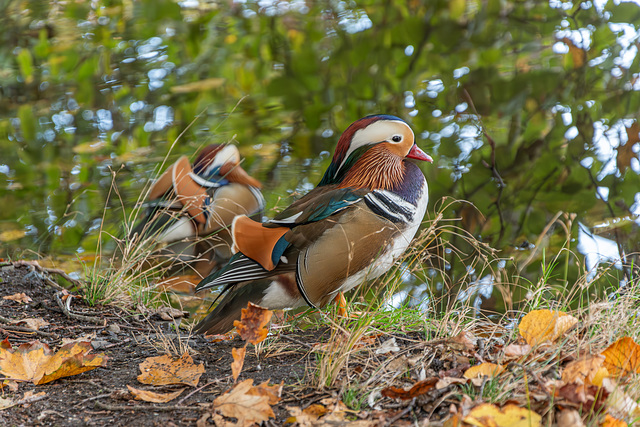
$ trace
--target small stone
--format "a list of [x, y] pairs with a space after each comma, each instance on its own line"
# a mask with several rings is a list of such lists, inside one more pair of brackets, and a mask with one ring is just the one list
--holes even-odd
[[121, 328], [116, 324], [112, 324], [108, 326], [107, 329], [108, 332], [116, 334], [121, 332]]
[[99, 340], [95, 340], [90, 342], [94, 350], [100, 350], [106, 348], [110, 343], [109, 341]]

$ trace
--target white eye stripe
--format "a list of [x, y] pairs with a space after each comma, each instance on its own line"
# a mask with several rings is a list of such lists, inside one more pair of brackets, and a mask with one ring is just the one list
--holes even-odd
[[387, 141], [394, 142], [390, 139], [394, 136], [401, 136], [400, 142], [404, 139], [402, 136], [408, 128], [410, 135], [413, 135], [413, 132], [409, 125], [404, 122], [395, 120], [379, 120], [362, 129], [355, 132], [352, 138], [351, 143], [340, 166], [336, 171], [336, 176], [345, 162], [354, 150], [363, 146], [377, 142]]

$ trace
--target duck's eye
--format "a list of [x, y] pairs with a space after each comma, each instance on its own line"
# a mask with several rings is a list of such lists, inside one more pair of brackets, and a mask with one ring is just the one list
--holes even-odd
[[393, 142], [397, 142], [396, 143], [401, 141], [402, 140], [402, 136], [398, 135], [395, 135], [391, 138]]

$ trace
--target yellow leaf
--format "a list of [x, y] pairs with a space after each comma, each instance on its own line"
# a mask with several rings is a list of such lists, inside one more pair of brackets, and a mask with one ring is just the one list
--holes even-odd
[[234, 321], [234, 324], [241, 338], [253, 344], [257, 344], [265, 339], [269, 331], [265, 327], [269, 322], [272, 316], [273, 312], [249, 302], [247, 308], [242, 309], [241, 321]]
[[102, 354], [88, 354], [92, 349], [90, 342], [77, 342], [64, 345], [56, 353], [52, 352], [48, 345], [35, 341], [23, 344], [16, 348], [12, 347], [6, 338], [0, 345], [0, 373], [9, 378], [24, 381], [30, 381], [36, 385], [48, 383], [62, 377], [71, 376], [106, 365], [107, 357]]
[[588, 385], [598, 385], [593, 382], [598, 374], [602, 375], [601, 369], [605, 358], [599, 355], [589, 355], [587, 356], [569, 363], [565, 368], [562, 374], [562, 381], [565, 383], [574, 383]]
[[231, 365], [233, 379], [236, 381], [242, 369], [245, 357], [246, 350], [246, 346], [239, 348], [233, 348], [232, 353], [233, 361]]
[[174, 392], [166, 393], [161, 393], [143, 390], [138, 389], [127, 385], [127, 387], [137, 400], [143, 400], [148, 402], [159, 403], [165, 403], [170, 401], [174, 399], [180, 395], [186, 388], [183, 388]]
[[611, 374], [615, 376], [619, 376], [626, 375], [630, 373], [640, 373], [640, 347], [631, 337], [623, 337], [612, 344], [601, 353], [605, 358], [604, 365]]
[[142, 373], [136, 378], [143, 384], [161, 385], [182, 384], [189, 385], [196, 387], [199, 381], [200, 376], [204, 373], [204, 364], [195, 365], [190, 355], [186, 351], [177, 361], [166, 355], [145, 359], [139, 366]]
[[598, 387], [601, 387], [604, 379], [609, 377], [610, 375], [608, 370], [604, 367], [600, 367], [591, 380], [592, 384]]
[[260, 423], [276, 416], [268, 403], [269, 399], [268, 396], [251, 394], [250, 390], [254, 387], [252, 378], [239, 383], [231, 390], [215, 399], [213, 406], [216, 409], [226, 417], [232, 417], [238, 419], [238, 425], [250, 425], [253, 423]]
[[25, 303], [25, 304], [32, 301], [32, 299], [24, 293], [18, 293], [11, 295], [2, 297], [3, 299], [16, 301], [19, 302]]
[[0, 241], [3, 242], [7, 242], [20, 239], [25, 236], [26, 232], [23, 230], [9, 230], [0, 233]]
[[525, 340], [529, 345], [534, 346], [547, 342], [553, 342], [562, 336], [578, 322], [576, 318], [566, 313], [547, 310], [534, 310], [523, 317], [519, 326], [519, 331]]
[[541, 426], [541, 416], [532, 411], [510, 404], [501, 409], [491, 404], [482, 404], [472, 409], [468, 415], [463, 420], [464, 422], [475, 426], [482, 427], [488, 426], [495, 427], [532, 427]]
[[463, 376], [470, 379], [475, 378], [482, 376], [486, 376], [492, 378], [498, 375], [504, 371], [504, 367], [503, 366], [491, 363], [482, 363], [482, 364], [474, 366], [466, 370]]
[[605, 417], [605, 419], [601, 425], [601, 427], [627, 427], [627, 423], [623, 421], [613, 417], [611, 415], [607, 414]]

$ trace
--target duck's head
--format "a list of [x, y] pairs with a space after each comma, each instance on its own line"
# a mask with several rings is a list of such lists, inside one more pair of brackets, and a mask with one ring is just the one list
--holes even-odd
[[261, 188], [261, 183], [257, 180], [249, 175], [240, 165], [241, 157], [236, 145], [224, 144], [211, 144], [203, 149], [193, 163], [193, 171], [201, 177], [209, 180], [217, 177], [221, 177], [229, 181], [252, 186], [257, 188]]
[[339, 140], [331, 163], [320, 183], [322, 185], [341, 183], [351, 168], [368, 153], [370, 157], [376, 154], [381, 157], [402, 159], [407, 158], [431, 162], [434, 160], [416, 145], [413, 131], [405, 121], [397, 117], [389, 115], [372, 115], [363, 118], [353, 123], [344, 131]]

